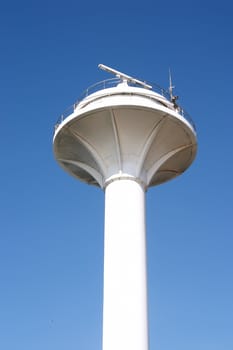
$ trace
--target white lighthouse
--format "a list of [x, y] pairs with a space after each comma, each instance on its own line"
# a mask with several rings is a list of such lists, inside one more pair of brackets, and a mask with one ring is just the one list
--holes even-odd
[[150, 85], [103, 65], [99, 65], [100, 68], [115, 74], [116, 78], [99, 83], [87, 90], [85, 96], [74, 105], [70, 113], [62, 117], [55, 130], [53, 141], [55, 157], [61, 166], [72, 175], [78, 179], [90, 184], [98, 186], [105, 191], [105, 223], [104, 268], [103, 325], [103, 350], [148, 350], [147, 280], [146, 261], [145, 193], [148, 188], [165, 182], [183, 173], [195, 159], [197, 143], [195, 128], [192, 122], [178, 105], [170, 90], [170, 98], [162, 89], [154, 92]]

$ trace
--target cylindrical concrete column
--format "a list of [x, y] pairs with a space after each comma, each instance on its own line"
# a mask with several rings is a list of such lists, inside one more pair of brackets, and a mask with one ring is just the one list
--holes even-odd
[[137, 182], [133, 180], [118, 179], [108, 184], [105, 191], [105, 233], [104, 256], [104, 295], [103, 318], [103, 350], [148, 350], [147, 289], [146, 254], [145, 202], [145, 192], [142, 186]]

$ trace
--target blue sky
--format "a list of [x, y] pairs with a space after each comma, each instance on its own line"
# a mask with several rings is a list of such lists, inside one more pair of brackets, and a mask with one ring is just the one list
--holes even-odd
[[96, 67], [100, 62], [134, 76], [168, 87], [168, 69], [171, 68], [181, 105], [192, 115], [197, 127], [199, 148], [196, 160], [184, 175], [162, 186], [150, 189], [147, 194], [147, 226], [150, 336], [150, 350], [233, 350], [233, 284], [232, 277], [233, 257], [232, 216], [233, 212], [232, 195], [232, 134], [233, 28], [232, 15], [233, 7], [230, 1], [146, 1], [142, 2], [126, 1], [111, 2], [45, 1], [13, 1], [0, 3], [0, 79], [1, 125], [0, 149], [1, 161], [0, 210], [0, 348], [6, 350], [94, 350], [101, 349], [102, 322], [103, 245], [104, 193], [100, 190], [78, 182], [63, 171], [54, 160], [52, 148], [53, 127], [59, 115], [80, 96], [87, 87], [110, 76]]

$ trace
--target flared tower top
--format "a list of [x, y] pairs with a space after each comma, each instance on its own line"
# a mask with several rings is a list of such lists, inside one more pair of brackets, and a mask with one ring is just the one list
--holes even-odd
[[[53, 141], [55, 157], [60, 165], [73, 176], [87, 183], [99, 186], [103, 188], [111, 181], [122, 178], [130, 178], [141, 183], [145, 188], [163, 183], [181, 174], [188, 168], [195, 158], [197, 147], [196, 133], [194, 125], [187, 117], [182, 109], [175, 103], [165, 96], [163, 90], [157, 92], [150, 90], [150, 86], [145, 84], [140, 86], [137, 82], [121, 77], [102, 82], [95, 86], [95, 92], [91, 93], [87, 90], [86, 96], [76, 103], [70, 112], [56, 124]], [[110, 82], [113, 86], [109, 87]]]

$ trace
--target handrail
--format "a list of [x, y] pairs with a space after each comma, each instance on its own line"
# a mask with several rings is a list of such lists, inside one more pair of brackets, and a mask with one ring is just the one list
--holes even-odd
[[[117, 86], [122, 80], [119, 78], [111, 78], [113, 79], [109, 79], [98, 82], [92, 85], [85, 90], [74, 104], [67, 108], [59, 117], [55, 125], [55, 131], [59, 125], [71, 114], [72, 114], [80, 102], [91, 94], [100, 90], [106, 89], [108, 88]], [[169, 101], [170, 101], [170, 96], [169, 92], [158, 85], [154, 83], [152, 83], [153, 87], [152, 91], [156, 92], [163, 96], [164, 97]], [[194, 123], [190, 115], [180, 106], [179, 105], [176, 109], [177, 112], [182, 116], [191, 124], [196, 132], [196, 128]], [[135, 83], [129, 83], [128, 81], [128, 85], [138, 87], [139, 85]]]

